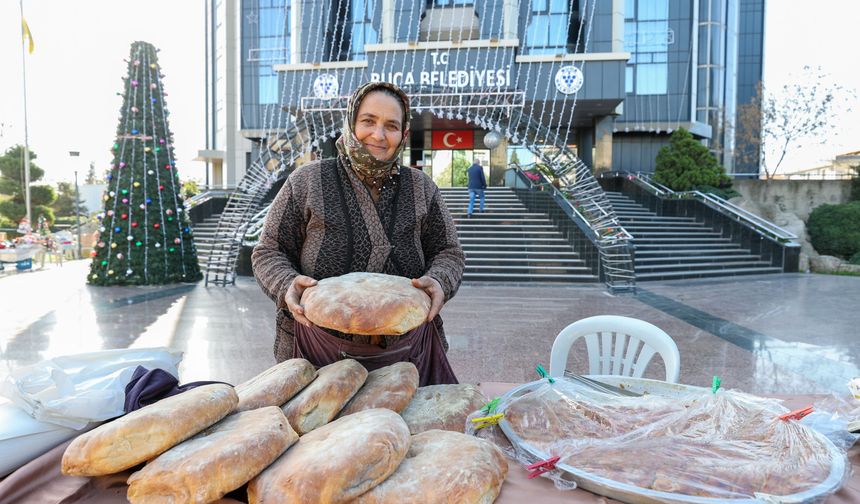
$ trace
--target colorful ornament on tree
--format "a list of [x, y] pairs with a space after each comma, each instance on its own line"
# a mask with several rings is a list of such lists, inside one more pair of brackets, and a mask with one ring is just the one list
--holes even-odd
[[138, 85], [138, 81], [133, 79], [131, 83], [132, 87], [137, 87]]
[[131, 227], [133, 228], [137, 228], [138, 227], [138, 223], [135, 221], [131, 223]]
[[153, 225], [154, 229], [158, 229], [160, 228], [160, 224], [158, 223], [154, 223]]
[[131, 235], [128, 235], [127, 237], [127, 241], [133, 241], [134, 239], [135, 238]]
[[133, 62], [134, 66], [138, 66], [140, 63], [140, 61], [136, 59]]
[[114, 211], [112, 210], [108, 210], [107, 213], [108, 216], [112, 216], [114, 215]]
[[118, 233], [121, 231], [121, 228], [119, 227], [115, 227], [114, 230], [117, 234]]
[[123, 204], [128, 204], [129, 200], [127, 198], [123, 198], [122, 201]]
[[127, 276], [132, 274], [134, 270], [128, 269], [127, 268], [126, 273]]
[[177, 244], [177, 245], [181, 243], [180, 237], [179, 239], [178, 237], [174, 239], [174, 243]]
[[124, 221], [125, 220], [128, 218], [128, 214], [124, 213], [122, 215], [121, 213], [121, 217]]
[[164, 212], [168, 215], [172, 215], [173, 213], [172, 209], [168, 209]]
[[139, 111], [138, 107], [134, 106], [131, 109], [132, 112], [134, 113], [138, 113]]
[[117, 246], [117, 244], [116, 243], [112, 243], [111, 245], [111, 249], [115, 249]]
[[116, 254], [116, 258], [120, 260], [123, 259], [123, 254], [120, 252]]
[[135, 181], [133, 184], [133, 187], [137, 188], [141, 186], [140, 182]]

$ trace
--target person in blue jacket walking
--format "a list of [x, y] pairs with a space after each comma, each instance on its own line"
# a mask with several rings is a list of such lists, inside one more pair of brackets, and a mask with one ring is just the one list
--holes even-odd
[[480, 203], [479, 210], [483, 213], [485, 206], [485, 190], [487, 186], [483, 168], [476, 159], [474, 163], [467, 169], [468, 179], [469, 202], [468, 206], [467, 215], [470, 219], [473, 213], [476, 196], [480, 197]]

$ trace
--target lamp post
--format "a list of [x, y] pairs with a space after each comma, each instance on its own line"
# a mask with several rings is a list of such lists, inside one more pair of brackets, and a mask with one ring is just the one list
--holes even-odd
[[[82, 259], [81, 228], [79, 206], [80, 199], [78, 181], [78, 171], [74, 170], [75, 178], [75, 200], [73, 206], [76, 218], [77, 240], [77, 253], [78, 259]], [[79, 157], [79, 151], [70, 151], [69, 153], [70, 157]]]

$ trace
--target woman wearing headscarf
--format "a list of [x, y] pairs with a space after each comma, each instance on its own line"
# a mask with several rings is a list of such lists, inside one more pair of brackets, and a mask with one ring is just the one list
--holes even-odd
[[[336, 142], [337, 158], [313, 162], [292, 172], [271, 206], [260, 240], [251, 257], [255, 276], [264, 291], [277, 305], [277, 325], [274, 351], [277, 362], [301, 356], [320, 367], [348, 355], [372, 369], [400, 361], [411, 361], [418, 367], [421, 385], [457, 382], [444, 353], [449, 349], [438, 311], [457, 292], [464, 270], [464, 255], [457, 238], [455, 226], [437, 186], [421, 171], [399, 166], [399, 156], [408, 143], [410, 113], [408, 96], [393, 84], [377, 82], [358, 87], [349, 100], [341, 136]], [[431, 297], [431, 309], [426, 323], [402, 336], [370, 336], [343, 334], [315, 327], [305, 316], [301, 303], [303, 291], [321, 279], [352, 272], [375, 272], [411, 278], [413, 285], [424, 290]]]

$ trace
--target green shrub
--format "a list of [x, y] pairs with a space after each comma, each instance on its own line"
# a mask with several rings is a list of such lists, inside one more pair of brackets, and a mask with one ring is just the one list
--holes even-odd
[[730, 187], [732, 181], [725, 173], [724, 169], [706, 147], [697, 141], [687, 130], [681, 128], [672, 133], [669, 144], [660, 149], [656, 158], [656, 165], [654, 180], [676, 191], [687, 191], [697, 187], [709, 186], [721, 188]]
[[843, 258], [852, 258], [860, 252], [860, 201], [845, 204], [831, 205], [822, 205], [814, 209], [810, 215], [807, 225], [811, 243], [819, 254], [831, 255]]
[[857, 252], [850, 258], [849, 262], [852, 264], [856, 265], [860, 265], [860, 252]]

